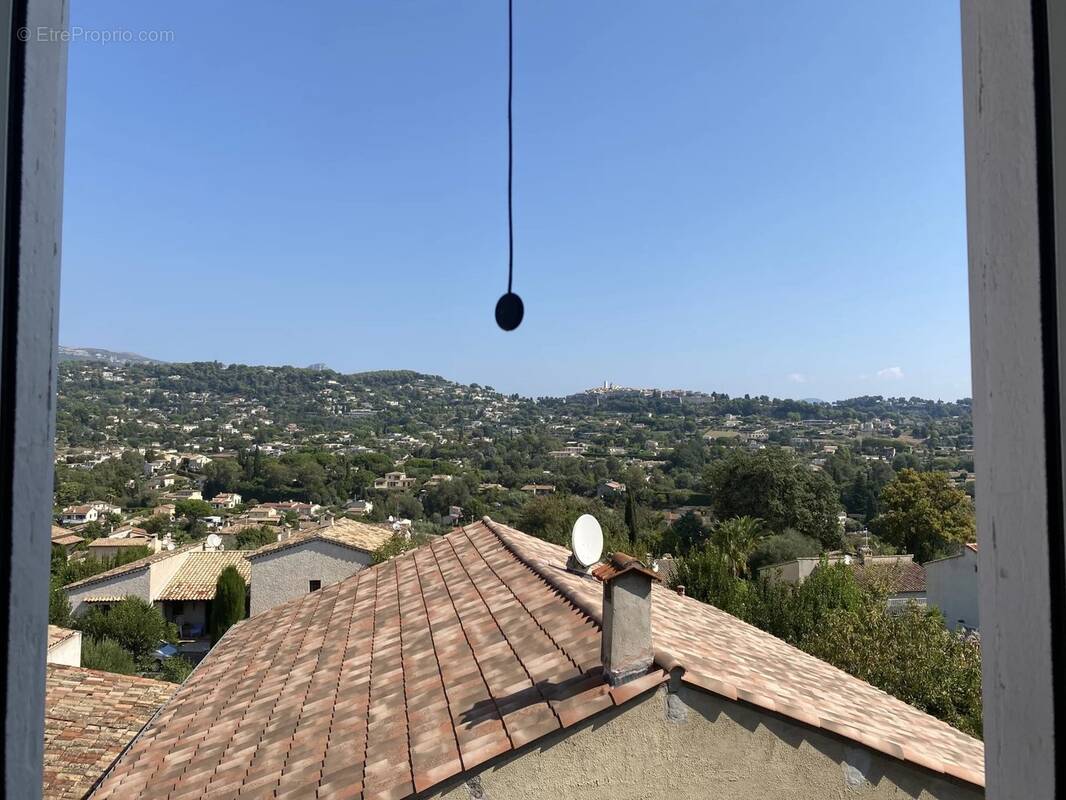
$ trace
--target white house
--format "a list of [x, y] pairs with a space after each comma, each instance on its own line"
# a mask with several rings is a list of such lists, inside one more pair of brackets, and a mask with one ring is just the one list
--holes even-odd
[[374, 489], [395, 490], [403, 490], [411, 488], [417, 483], [417, 479], [408, 476], [403, 472], [396, 471], [387, 473], [383, 478], [376, 479], [374, 482]]
[[201, 454], [196, 454], [185, 457], [185, 463], [186, 469], [192, 472], [199, 472], [203, 470], [205, 466], [211, 462], [211, 459]]
[[60, 518], [61, 525], [78, 525], [97, 520], [99, 517], [99, 512], [92, 504], [84, 504], [82, 505], [68, 506], [62, 510]]
[[293, 534], [278, 542], [266, 545], [245, 555], [251, 566], [251, 614], [255, 615], [286, 601], [320, 589], [343, 580], [370, 565], [375, 551], [388, 541], [393, 533], [387, 527], [368, 524], [342, 518]]
[[980, 626], [978, 599], [978, 548], [976, 542], [965, 545], [958, 554], [925, 563], [928, 604], [939, 608], [948, 627], [978, 630]]
[[238, 505], [242, 502], [242, 498], [240, 494], [234, 493], [218, 493], [210, 502], [215, 510], [231, 509]]

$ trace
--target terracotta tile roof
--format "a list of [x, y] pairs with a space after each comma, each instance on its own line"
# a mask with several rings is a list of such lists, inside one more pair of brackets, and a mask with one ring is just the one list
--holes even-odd
[[214, 599], [218, 577], [227, 566], [235, 566], [247, 584], [251, 582], [251, 567], [241, 551], [213, 551], [211, 552], [190, 552], [185, 561], [160, 593], [156, 599], [160, 601], [190, 601]]
[[124, 538], [109, 538], [107, 537], [95, 539], [88, 544], [88, 548], [112, 548], [135, 547], [143, 547], [148, 546], [148, 541], [145, 537], [135, 536]]
[[495, 757], [627, 700], [664, 682], [667, 670], [683, 668], [682, 680], [710, 692], [758, 706], [938, 772], [983, 786], [983, 745], [939, 721], [717, 609], [653, 584], [653, 628], [657, 663], [648, 676], [613, 689], [603, 683], [599, 654], [602, 585], [595, 579], [565, 571], [566, 550], [485, 519], [325, 589], [281, 605], [232, 627], [93, 795], [96, 800], [136, 797], [209, 798], [234, 796], [396, 798], [424, 790]]
[[[653, 640], [657, 665], [668, 670], [678, 665], [684, 669], [682, 680], [731, 699], [743, 701], [859, 742], [867, 747], [977, 785], [984, 786], [984, 743], [840, 670], [716, 608], [653, 583]], [[599, 585], [565, 570], [567, 550], [487, 520], [485, 524], [519, 557], [575, 603], [599, 620], [602, 598]]]
[[913, 593], [926, 592], [926, 575], [925, 570], [921, 565], [911, 561], [902, 561], [898, 563], [876, 564], [853, 563], [851, 567], [857, 579], [860, 584], [872, 583], [878, 585], [890, 594]]
[[115, 577], [138, 571], [158, 562], [174, 556], [181, 553], [199, 548], [199, 543], [193, 542], [169, 551], [164, 549], [159, 552], [87, 578], [68, 584], [62, 588], [67, 592]]
[[388, 541], [394, 533], [390, 528], [360, 522], [345, 518], [338, 518], [329, 523], [322, 524], [293, 534], [283, 541], [268, 544], [245, 555], [250, 559], [301, 545], [316, 540], [327, 541], [345, 547], [363, 552], [372, 553]]
[[48, 638], [47, 647], [49, 650], [53, 647], [61, 643], [72, 636], [76, 635], [78, 631], [73, 630], [49, 624], [48, 627]]
[[644, 574], [656, 582], [661, 580], [659, 575], [636, 558], [622, 553], [614, 553], [609, 560], [594, 568], [591, 573], [595, 577], [601, 581], [608, 582], [622, 574], [635, 571]]
[[559, 593], [511, 554], [487, 526], [479, 524], [455, 531], [413, 551], [240, 623], [226, 634], [104, 782], [94, 798], [160, 797], [203, 798], [262, 797], [405, 797], [630, 698], [664, 681], [662, 671], [613, 690], [602, 681], [598, 625], [564, 600]]
[[63, 545], [76, 544], [84, 541], [84, 538], [77, 535], [72, 531], [62, 527], [53, 524], [51, 527], [51, 540], [52, 544]]
[[52, 664], [47, 664], [44, 754], [44, 776], [43, 795], [46, 800], [80, 800], [160, 707], [175, 691], [177, 685], [143, 678]]

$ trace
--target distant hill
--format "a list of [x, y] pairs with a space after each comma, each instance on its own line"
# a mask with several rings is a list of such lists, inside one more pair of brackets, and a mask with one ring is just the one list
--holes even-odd
[[97, 361], [114, 364], [163, 364], [164, 362], [133, 353], [111, 351], [99, 348], [87, 347], [71, 347], [59, 345], [58, 352], [60, 362], [67, 361]]

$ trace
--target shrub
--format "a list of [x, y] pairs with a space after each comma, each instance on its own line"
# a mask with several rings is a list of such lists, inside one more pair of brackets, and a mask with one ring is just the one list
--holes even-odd
[[183, 683], [193, 669], [193, 664], [181, 656], [172, 656], [162, 661], [160, 667], [160, 675], [165, 680], [176, 683]]
[[136, 666], [133, 656], [117, 642], [108, 638], [100, 639], [89, 637], [83, 640], [81, 658], [83, 667], [98, 670], [128, 675], [136, 674]]
[[144, 663], [161, 641], [176, 642], [176, 627], [165, 620], [159, 610], [139, 597], [129, 596], [106, 611], [95, 607], [76, 621], [81, 630], [90, 637], [100, 639], [111, 639], [131, 654], [138, 663]]

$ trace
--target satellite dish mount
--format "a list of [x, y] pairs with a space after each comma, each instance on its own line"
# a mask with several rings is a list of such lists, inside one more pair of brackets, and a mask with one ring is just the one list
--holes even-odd
[[598, 563], [601, 557], [603, 548], [603, 536], [601, 526], [595, 517], [590, 514], [583, 514], [576, 521], [571, 532], [571, 554], [567, 562], [567, 569], [571, 571], [588, 574], [593, 566]]

